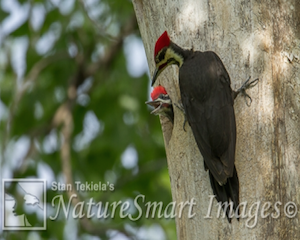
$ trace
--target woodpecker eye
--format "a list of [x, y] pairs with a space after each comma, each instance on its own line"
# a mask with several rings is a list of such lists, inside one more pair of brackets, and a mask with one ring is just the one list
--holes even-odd
[[158, 56], [156, 56], [155, 61], [156, 65], [157, 64], [159, 63], [159, 59]]
[[159, 96], [159, 97], [164, 100], [169, 100], [171, 98], [166, 94], [167, 95], [162, 94]]
[[158, 64], [158, 63], [163, 61], [165, 58], [165, 56], [167, 48], [163, 48], [157, 55], [155, 59], [156, 64]]

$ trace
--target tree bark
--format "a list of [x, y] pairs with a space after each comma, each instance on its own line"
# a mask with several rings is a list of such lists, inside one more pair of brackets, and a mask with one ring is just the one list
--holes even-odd
[[[185, 132], [182, 127], [184, 118], [180, 110], [174, 107], [174, 126], [166, 119], [160, 118], [165, 142], [173, 200], [179, 203], [195, 199], [196, 205], [193, 209], [194, 217], [188, 219], [188, 209], [185, 209], [181, 218], [176, 217], [177, 238], [181, 240], [207, 239], [300, 239], [299, 219], [300, 214], [297, 210], [293, 215], [293, 206], [288, 203], [294, 202], [300, 211], [300, 196], [298, 188], [300, 184], [300, 143], [299, 139], [300, 125], [300, 0], [248, 0], [226, 0], [222, 1], [216, 0], [169, 0], [159, 1], [133, 0], [135, 10], [151, 73], [153, 73], [155, 65], [153, 57], [155, 41], [166, 29], [173, 42], [184, 48], [191, 48], [202, 51], [212, 50], [220, 56], [231, 78], [232, 88], [237, 89], [250, 76], [261, 79], [257, 86], [248, 91], [253, 101], [251, 107], [247, 107], [243, 98], [239, 96], [235, 101], [235, 110], [237, 126], [236, 163], [240, 184], [240, 202], [246, 202], [241, 209], [244, 215], [240, 221], [234, 220], [229, 224], [226, 218], [218, 217], [218, 209], [215, 198], [210, 209], [210, 197], [213, 193], [210, 185], [208, 173], [204, 170], [203, 161], [190, 128], [187, 123]], [[174, 103], [179, 103], [180, 93], [178, 85], [178, 66], [167, 67], [156, 82], [164, 86]]]

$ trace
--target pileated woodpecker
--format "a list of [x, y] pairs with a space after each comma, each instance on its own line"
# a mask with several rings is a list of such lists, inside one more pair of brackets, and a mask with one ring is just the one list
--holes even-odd
[[[233, 202], [233, 209], [235, 212], [239, 204], [239, 182], [237, 172], [234, 164], [235, 160], [236, 130], [235, 114], [233, 106], [234, 100], [240, 92], [251, 99], [246, 93], [245, 90], [256, 85], [258, 78], [250, 83], [249, 78], [238, 91], [233, 91], [230, 85], [231, 83], [230, 78], [222, 62], [215, 52], [209, 51], [203, 52], [183, 49], [171, 41], [166, 31], [165, 31], [156, 42], [154, 54], [156, 69], [152, 81], [152, 87], [161, 72], [169, 65], [174, 64], [179, 65], [179, 83], [183, 108], [187, 120], [191, 128], [198, 147], [204, 159], [204, 168], [209, 171], [211, 186], [218, 202], [225, 203]], [[156, 105], [152, 105], [160, 108], [157, 113], [162, 113], [162, 109], [171, 109], [169, 108], [163, 108], [162, 96], [167, 95], [163, 93], [155, 96]], [[229, 222], [231, 222], [230, 209], [226, 208], [226, 214]], [[166, 114], [173, 117], [173, 109], [171, 114]]]
[[146, 104], [147, 104], [154, 107], [154, 110], [150, 113], [156, 115], [161, 115], [167, 117], [173, 124], [174, 118], [174, 116], [172, 102], [164, 87], [162, 86], [159, 86], [155, 87], [151, 94], [152, 101], [147, 101]]

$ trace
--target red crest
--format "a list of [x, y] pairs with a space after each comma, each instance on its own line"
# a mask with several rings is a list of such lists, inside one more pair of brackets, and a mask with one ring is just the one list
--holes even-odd
[[151, 94], [151, 96], [152, 100], [153, 100], [157, 99], [160, 94], [162, 94], [166, 95], [167, 93], [164, 87], [162, 86], [158, 86], [156, 87], [155, 87]]
[[165, 47], [168, 47], [170, 44], [170, 39], [166, 30], [158, 39], [156, 42], [155, 46], [154, 57], [158, 54], [159, 51]]

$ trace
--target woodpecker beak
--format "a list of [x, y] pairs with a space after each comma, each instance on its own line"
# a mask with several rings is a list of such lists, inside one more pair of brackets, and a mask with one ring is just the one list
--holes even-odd
[[156, 68], [152, 79], [151, 86], [153, 86], [159, 74], [159, 68]]
[[158, 107], [156, 107], [152, 112], [151, 110], [151, 114], [158, 115], [160, 114], [163, 109], [162, 110], [163, 106], [162, 108], [162, 103], [160, 103]]
[[155, 99], [157, 100], [144, 102], [150, 106], [154, 107], [155, 109], [150, 113], [153, 114], [153, 113], [156, 109], [157, 108], [161, 108], [162, 102], [161, 103], [160, 99]]
[[154, 107], [154, 109], [151, 113], [151, 114], [158, 115], [160, 112], [160, 110], [164, 110], [162, 109], [166, 107], [166, 105], [172, 105], [172, 103], [168, 95], [164, 95], [166, 99], [160, 98], [158, 98], [152, 101], [150, 101], [144, 102], [147, 104]]
[[160, 99], [155, 99], [157, 100], [144, 102], [147, 104], [154, 107], [154, 110], [150, 112], [152, 113], [150, 114], [158, 115], [163, 106], [163, 101], [162, 103]]

